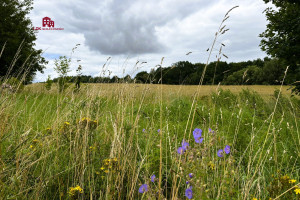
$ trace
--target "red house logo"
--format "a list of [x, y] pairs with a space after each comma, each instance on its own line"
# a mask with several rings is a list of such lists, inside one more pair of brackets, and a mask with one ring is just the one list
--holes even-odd
[[45, 17], [41, 20], [43, 21], [42, 26], [44, 27], [48, 26], [49, 27], [54, 27], [54, 21], [50, 20], [52, 19], [48, 17]]
[[44, 17], [43, 19], [42, 17], [42, 27], [32, 27], [32, 29], [36, 31], [41, 30], [64, 30], [64, 28], [55, 28], [54, 26], [54, 22], [55, 21], [51, 20], [52, 19], [48, 17]]

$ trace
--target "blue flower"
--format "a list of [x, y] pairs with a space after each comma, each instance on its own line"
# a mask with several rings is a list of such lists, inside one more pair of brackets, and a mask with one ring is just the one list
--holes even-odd
[[189, 184], [189, 181], [186, 181], [186, 184]]
[[185, 195], [188, 199], [192, 199], [193, 195], [192, 188], [190, 187], [185, 190]]
[[214, 131], [210, 128], [209, 127], [209, 132], [212, 133], [214, 133]]
[[158, 129], [157, 131], [159, 134], [160, 130], [160, 129]]
[[143, 193], [148, 191], [148, 185], [146, 184], [142, 184], [144, 185], [141, 185], [139, 189], [139, 193]]
[[217, 153], [218, 157], [223, 157], [223, 149], [219, 149]]
[[195, 139], [201, 137], [202, 135], [202, 130], [197, 128], [195, 128], [193, 132], [193, 135]]
[[185, 152], [185, 150], [183, 147], [179, 147], [177, 150], [178, 154], [182, 154], [181, 155]]
[[156, 176], [154, 175], [152, 175], [151, 178], [151, 182], [155, 182], [155, 180]]
[[147, 130], [143, 129], [142, 132], [145, 132]]
[[193, 173], [189, 173], [189, 177], [192, 178], [193, 177]]
[[224, 149], [225, 153], [228, 154], [230, 153], [230, 146], [228, 145], [226, 145]]
[[201, 144], [202, 143], [204, 138], [202, 137], [197, 137], [199, 138], [195, 138], [195, 142]]
[[184, 150], [187, 150], [187, 148], [189, 145], [189, 143], [184, 140], [182, 142], [182, 148], [184, 148]]

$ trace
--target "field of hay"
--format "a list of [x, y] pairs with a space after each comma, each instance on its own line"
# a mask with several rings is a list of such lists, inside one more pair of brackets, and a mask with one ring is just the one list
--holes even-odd
[[300, 101], [298, 97], [291, 97], [287, 86], [211, 86], [146, 85], [138, 84], [82, 84], [80, 91], [73, 91], [73, 85], [60, 94], [54, 85], [49, 92], [43, 83], [28, 85], [20, 92], [1, 91], [0, 99], [0, 199], [188, 199], [284, 199], [288, 200], [299, 198], [300, 162], [300, 135], [299, 131], [300, 115]]
[[[267, 98], [274, 95], [274, 91], [280, 89], [280, 85], [274, 85], [270, 86], [264, 85], [211, 85], [204, 85], [200, 86], [194, 85], [169, 85], [147, 84], [121, 84], [115, 83], [111, 84], [107, 83], [101, 83], [97, 84], [84, 84], [83, 89], [89, 90], [90, 94], [109, 96], [113, 95], [119, 91], [121, 87], [122, 88], [131, 93], [133, 89], [135, 94], [142, 94], [146, 89], [148, 94], [152, 94], [159, 93], [161, 89], [165, 95], [178, 96], [183, 96], [192, 97], [198, 91], [200, 96], [205, 96], [217, 91], [221, 89], [224, 90], [229, 90], [234, 94], [239, 94], [242, 90], [247, 89], [254, 91], [260, 95], [264, 98]], [[36, 83], [36, 84], [29, 85], [26, 89], [33, 92], [41, 92], [45, 90], [44, 84]], [[286, 96], [290, 96], [291, 94], [290, 86], [282, 86], [282, 94]], [[57, 92], [57, 90], [54, 86], [51, 92]]]

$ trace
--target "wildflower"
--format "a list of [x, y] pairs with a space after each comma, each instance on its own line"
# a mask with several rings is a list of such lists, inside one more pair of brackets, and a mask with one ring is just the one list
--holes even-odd
[[297, 194], [300, 194], [300, 189], [296, 189], [293, 191]]
[[196, 143], [202, 143], [203, 142], [202, 131], [201, 129], [195, 128], [193, 132], [193, 135]]
[[103, 171], [103, 170], [106, 168], [102, 167], [99, 169]]
[[145, 132], [147, 130], [143, 129], [142, 132]]
[[290, 178], [289, 183], [295, 183], [297, 181], [295, 179], [291, 179]]
[[197, 128], [195, 128], [193, 132], [193, 135], [195, 139], [201, 137], [202, 135], [202, 130]]
[[68, 194], [69, 192], [69, 196], [73, 197], [74, 196], [78, 195], [80, 192], [82, 194], [83, 193], [83, 189], [78, 185], [75, 187], [70, 187]]
[[70, 124], [70, 123], [66, 121], [67, 122], [64, 122], [65, 127], [66, 126], [69, 126]]
[[93, 146], [88, 147], [90, 148], [90, 151], [96, 150], [96, 148], [97, 147]]
[[161, 130], [159, 129], [157, 130], [158, 134]]
[[152, 175], [151, 178], [151, 182], [155, 182], [155, 180], [156, 176], [154, 175]]
[[209, 132], [212, 133], [214, 133], [214, 131], [210, 128], [209, 127]]
[[185, 190], [185, 195], [188, 199], [192, 199], [193, 195], [192, 188], [190, 187]]
[[189, 184], [189, 181], [186, 181], [186, 184]]
[[182, 142], [182, 147], [185, 151], [189, 145], [189, 143], [184, 140]]
[[281, 177], [281, 179], [286, 180], [290, 178], [288, 175], [285, 175]]
[[213, 162], [211, 160], [208, 165], [213, 171], [215, 168], [215, 166]]
[[38, 147], [36, 146], [41, 145], [39, 140], [35, 139], [32, 141], [32, 145], [31, 143], [30, 148], [33, 148], [31, 149]]
[[144, 185], [141, 185], [139, 189], [139, 193], [143, 193], [148, 191], [148, 185], [146, 184], [142, 184]]
[[183, 147], [179, 147], [177, 151], [179, 155], [180, 154], [182, 154], [186, 151], [185, 150]]
[[204, 138], [202, 137], [198, 137], [200, 138], [195, 138], [195, 142], [201, 144], [202, 143]]
[[230, 153], [230, 146], [228, 145], [226, 145], [224, 149], [225, 153], [228, 154]]
[[189, 177], [192, 178], [193, 177], [193, 173], [189, 173]]
[[217, 153], [218, 157], [223, 157], [223, 149], [219, 149]]
[[257, 198], [253, 198], [252, 200], [259, 200]]

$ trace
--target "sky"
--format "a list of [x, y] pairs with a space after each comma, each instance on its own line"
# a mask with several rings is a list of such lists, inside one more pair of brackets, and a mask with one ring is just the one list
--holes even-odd
[[[259, 47], [260, 40], [259, 36], [266, 28], [267, 21], [263, 11], [271, 4], [265, 4], [263, 0], [141, 0], [54, 0], [50, 1], [40, 0], [34, 0], [33, 9], [29, 15], [34, 27], [42, 27], [42, 18], [49, 17], [55, 24], [55, 28], [61, 28], [65, 30], [41, 30], [37, 31], [36, 49], [42, 49], [44, 58], [49, 61], [43, 74], [37, 73], [34, 82], [44, 82], [49, 74], [53, 78], [58, 76], [54, 69], [54, 60], [62, 56], [71, 57], [70, 75], [75, 75], [78, 64], [82, 66], [82, 74], [94, 76], [117, 76], [122, 77], [128, 74], [132, 77], [140, 71], [149, 71], [161, 64], [165, 68], [179, 61], [188, 61], [194, 63], [206, 63], [209, 57], [209, 61], [215, 61], [221, 45], [224, 44], [222, 51], [228, 58], [221, 56], [221, 61], [234, 62], [251, 60], [267, 56]], [[228, 18], [223, 24], [228, 31], [218, 36], [210, 57], [207, 49], [212, 47], [215, 36], [226, 13], [234, 6], [239, 6], [231, 11]]]

